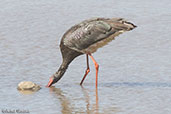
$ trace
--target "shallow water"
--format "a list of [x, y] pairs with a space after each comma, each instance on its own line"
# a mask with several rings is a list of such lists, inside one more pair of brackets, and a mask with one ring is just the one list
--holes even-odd
[[[117, 1], [109, 0], [104, 1], [96, 0], [88, 0], [84, 1], [78, 0], [41, 0], [37, 1], [31, 0], [5, 0], [0, 2], [0, 81], [0, 109], [2, 114], [4, 110], [16, 112], [18, 109], [26, 113], [37, 114], [71, 114], [69, 113], [78, 114], [171, 114], [171, 59], [171, 15], [170, 11], [171, 5], [171, 0], [163, 0], [162, 2], [158, 0], [121, 0]], [[132, 31], [123, 34], [116, 38], [116, 40], [110, 43], [93, 54], [94, 57], [100, 66], [99, 75], [99, 86], [97, 91], [95, 88], [95, 70], [93, 62], [90, 60], [90, 72], [82, 87], [79, 84], [85, 71], [86, 67], [85, 55], [77, 58], [73, 61], [62, 79], [51, 88], [44, 87], [48, 82], [50, 77], [59, 67], [62, 59], [59, 47], [60, 40], [65, 31], [71, 26], [83, 20], [92, 17], [124, 17], [139, 26]], [[42, 89], [35, 93], [21, 93], [16, 89], [18, 83], [25, 80], [29, 80], [41, 85]]]

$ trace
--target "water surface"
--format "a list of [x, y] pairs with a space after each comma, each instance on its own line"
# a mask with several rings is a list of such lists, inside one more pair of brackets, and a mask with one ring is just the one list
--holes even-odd
[[[0, 86], [0, 110], [14, 110], [27, 110], [32, 114], [91, 114], [171, 114], [171, 59], [171, 15], [170, 11], [171, 5], [171, 0], [161, 0], [121, 0], [117, 1], [111, 0], [102, 1], [98, 0], [88, 0], [84, 1], [78, 0], [41, 0], [37, 1], [33, 0], [5, 0], [0, 2]], [[123, 34], [116, 38], [116, 40], [110, 43], [93, 54], [94, 57], [100, 66], [99, 75], [99, 86], [97, 91], [95, 88], [95, 70], [93, 62], [90, 60], [90, 72], [82, 87], [79, 84], [82, 78], [86, 68], [86, 64], [85, 55], [79, 57], [74, 60], [61, 80], [51, 88], [44, 87], [48, 82], [51, 75], [57, 70], [60, 65], [62, 60], [59, 48], [60, 40], [65, 31], [75, 24], [91, 17], [124, 17], [139, 26], [132, 31]], [[30, 94], [24, 94], [17, 91], [17, 84], [25, 80], [29, 80], [41, 85], [42, 89], [36, 93]]]

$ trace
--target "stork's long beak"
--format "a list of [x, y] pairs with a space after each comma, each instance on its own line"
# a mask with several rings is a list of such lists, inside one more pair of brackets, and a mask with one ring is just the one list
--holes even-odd
[[54, 78], [52, 76], [49, 81], [47, 86], [45, 87], [50, 87], [53, 83], [54, 82]]

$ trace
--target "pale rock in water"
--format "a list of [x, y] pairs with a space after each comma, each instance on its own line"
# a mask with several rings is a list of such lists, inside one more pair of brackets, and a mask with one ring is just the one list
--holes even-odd
[[19, 83], [17, 89], [22, 91], [25, 90], [34, 91], [38, 91], [40, 88], [41, 90], [40, 86], [30, 81], [23, 81]]

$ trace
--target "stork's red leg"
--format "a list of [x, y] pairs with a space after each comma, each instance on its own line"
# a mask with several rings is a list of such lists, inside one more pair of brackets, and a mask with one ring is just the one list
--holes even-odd
[[80, 83], [81, 86], [83, 82], [87, 75], [90, 71], [89, 67], [89, 63], [88, 54], [86, 54], [87, 66], [87, 70], [86, 68], [85, 74], [81, 82]]
[[95, 60], [91, 54], [89, 54], [89, 55], [94, 63], [95, 64], [96, 72], [96, 87], [97, 89], [98, 81], [98, 72], [99, 66], [97, 62]]

